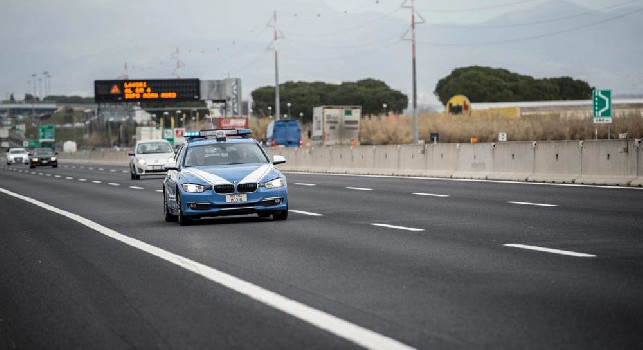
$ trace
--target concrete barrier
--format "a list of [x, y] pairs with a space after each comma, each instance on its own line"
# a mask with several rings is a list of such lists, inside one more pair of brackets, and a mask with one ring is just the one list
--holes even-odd
[[355, 146], [351, 148], [352, 159], [350, 173], [357, 174], [368, 174], [372, 173], [375, 168], [375, 152], [376, 146]]
[[382, 146], [378, 146], [375, 148], [374, 167], [370, 174], [386, 175], [394, 175], [399, 168], [399, 150], [400, 146], [396, 145], [386, 145]]
[[566, 183], [574, 183], [581, 173], [581, 151], [582, 143], [579, 141], [546, 141], [544, 142], [536, 142], [534, 170], [534, 174], [528, 178], [528, 181], [543, 182]]
[[462, 178], [485, 179], [493, 172], [493, 148], [491, 144], [487, 143], [472, 143], [470, 144], [459, 144], [458, 170], [451, 176], [455, 178]]
[[493, 172], [486, 177], [489, 179], [498, 180], [521, 181], [526, 181], [534, 172], [535, 148], [532, 142], [497, 142], [492, 144], [493, 160]]
[[636, 178], [629, 184], [632, 186], [636, 186], [643, 187], [643, 143], [639, 140], [635, 140], [630, 146], [631, 152], [634, 156], [636, 164], [635, 169], [636, 167]]
[[[277, 154], [286, 157], [287, 163], [278, 166], [280, 170], [309, 172], [444, 177], [523, 181], [639, 186], [643, 187], [643, 146], [634, 141], [620, 140], [580, 141], [512, 142], [495, 143], [407, 145], [286, 148], [271, 148], [266, 150], [271, 157]], [[128, 165], [127, 151], [79, 151], [75, 153], [60, 153], [60, 162]]]
[[431, 177], [452, 177], [454, 173], [458, 170], [459, 151], [458, 144], [442, 143], [433, 144], [427, 145], [425, 151], [427, 168], [425, 174]]
[[426, 175], [427, 163], [426, 149], [425, 145], [399, 145], [399, 167], [395, 173], [396, 175], [417, 176], [422, 176]]
[[630, 148], [627, 140], [588, 140], [583, 143], [581, 155], [581, 175], [575, 181], [576, 183], [587, 184], [614, 185], [629, 185], [636, 177], [636, 154], [630, 155]]
[[352, 152], [351, 147], [331, 147], [331, 160], [330, 167], [328, 171], [332, 173], [347, 173], [351, 172], [352, 166]]

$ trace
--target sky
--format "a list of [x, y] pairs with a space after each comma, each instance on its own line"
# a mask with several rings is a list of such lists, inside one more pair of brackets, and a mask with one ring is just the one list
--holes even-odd
[[[382, 80], [392, 88], [410, 94], [412, 89], [410, 25], [411, 0], [182, 0], [0, 0], [0, 98], [5, 99], [12, 93], [20, 100], [26, 93], [93, 96], [93, 80], [124, 78], [192, 78], [207, 79], [241, 78], [244, 98], [249, 99], [252, 89], [275, 84], [273, 14], [277, 15], [279, 66], [279, 81], [321, 81], [332, 83], [370, 78]], [[614, 88], [617, 94], [643, 94], [643, 70], [635, 63], [643, 53], [643, 42], [636, 33], [642, 18], [643, 0], [463, 0], [457, 1], [415, 0], [417, 29], [418, 99], [420, 104], [437, 104], [433, 91], [437, 82], [461, 65], [488, 65], [539, 78], [566, 75], [586, 80], [593, 86]], [[601, 42], [615, 46], [597, 53], [589, 48], [594, 42], [580, 43], [583, 33], [599, 33]], [[574, 47], [574, 52], [564, 52], [567, 47]]]

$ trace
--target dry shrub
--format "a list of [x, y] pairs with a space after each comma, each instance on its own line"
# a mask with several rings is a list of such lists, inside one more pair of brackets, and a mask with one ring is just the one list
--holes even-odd
[[[496, 142], [499, 132], [506, 132], [510, 141], [575, 140], [593, 139], [597, 130], [599, 138], [607, 139], [607, 125], [594, 124], [592, 118], [567, 118], [557, 113], [553, 113], [518, 117], [515, 109], [473, 111], [470, 115], [451, 115], [444, 113], [425, 113], [418, 115], [418, 127], [420, 139], [430, 142], [430, 133], [439, 133], [439, 142], [457, 143], [469, 142], [474, 136], [480, 142]], [[404, 144], [412, 142], [413, 128], [412, 116], [407, 115], [397, 117], [364, 117], [361, 122], [361, 143], [366, 144]], [[643, 117], [637, 113], [630, 113], [620, 116], [614, 116], [611, 128], [611, 138], [618, 138], [619, 133], [627, 133], [629, 138], [643, 138]]]

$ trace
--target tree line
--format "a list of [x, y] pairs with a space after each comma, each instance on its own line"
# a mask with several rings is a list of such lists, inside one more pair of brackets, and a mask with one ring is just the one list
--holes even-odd
[[446, 104], [451, 97], [458, 94], [465, 95], [472, 102], [505, 102], [528, 101], [571, 100], [585, 100], [591, 98], [593, 88], [587, 82], [569, 77], [563, 77], [536, 79], [532, 77], [511, 72], [505, 69], [477, 66], [470, 66], [455, 69], [446, 77], [441, 79], [437, 84], [434, 93], [442, 103]]
[[[312, 122], [312, 107], [326, 105], [356, 105], [362, 107], [362, 115], [377, 115], [387, 112], [400, 113], [408, 106], [408, 97], [401, 92], [390, 88], [386, 83], [375, 79], [364, 79], [354, 82], [344, 82], [340, 84], [332, 84], [321, 82], [294, 82], [290, 81], [280, 85], [280, 111], [282, 115], [288, 114], [290, 109], [290, 116], [298, 118], [302, 116], [302, 122]], [[251, 94], [254, 102], [253, 111], [257, 116], [267, 116], [275, 114], [275, 91], [274, 86], [266, 86], [255, 89]]]

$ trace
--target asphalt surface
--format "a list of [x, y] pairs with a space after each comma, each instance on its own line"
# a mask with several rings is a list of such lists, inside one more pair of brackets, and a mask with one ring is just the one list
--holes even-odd
[[411, 347], [424, 349], [535, 348], [633, 349], [643, 344], [643, 197], [642, 189], [428, 179], [287, 173], [291, 214], [286, 222], [278, 222], [253, 216], [205, 219], [185, 228], [162, 220], [162, 175], [131, 180], [125, 166], [59, 164], [59, 169], [3, 165], [0, 171], [0, 245], [0, 349], [65, 348], [275, 349], [360, 348], [349, 328], [344, 338], [305, 318], [296, 317], [165, 260], [16, 195], [31, 198], [167, 252], [227, 274]]

